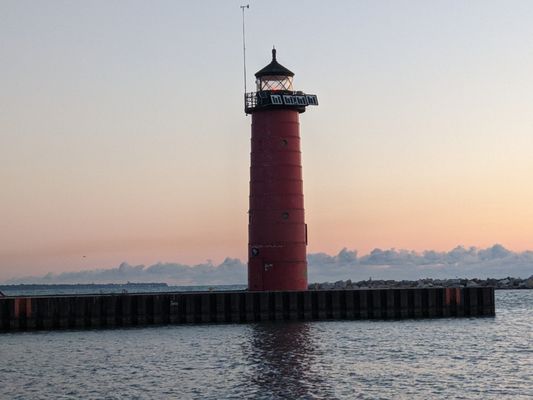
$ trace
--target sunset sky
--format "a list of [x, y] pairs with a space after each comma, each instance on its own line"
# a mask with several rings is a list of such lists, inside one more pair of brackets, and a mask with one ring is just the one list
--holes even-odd
[[[250, 118], [243, 113], [242, 14], [237, 1], [5, 1], [0, 2], [0, 281], [17, 276], [113, 267], [124, 261], [134, 264], [168, 261], [192, 264], [231, 257], [246, 259], [249, 164]], [[458, 245], [486, 247], [498, 242], [515, 252], [533, 248], [533, 2], [528, 1], [252, 1], [246, 12], [248, 87], [253, 87], [252, 74], [270, 62], [270, 49], [276, 45], [279, 62], [295, 72], [295, 88], [318, 95], [320, 105], [301, 115], [301, 124], [306, 218], [309, 228], [309, 252], [335, 253], [344, 247], [366, 253], [375, 248], [448, 250]]]

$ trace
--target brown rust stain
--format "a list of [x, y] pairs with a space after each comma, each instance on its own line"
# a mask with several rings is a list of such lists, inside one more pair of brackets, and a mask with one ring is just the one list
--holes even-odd
[[14, 318], [19, 319], [17, 318], [24, 317], [30, 317], [32, 313], [32, 305], [31, 298], [18, 298], [14, 299]]
[[445, 304], [446, 306], [455, 305], [461, 305], [461, 288], [446, 288], [445, 291]]
[[459, 288], [455, 288], [455, 304], [457, 305], [461, 305], [461, 289]]

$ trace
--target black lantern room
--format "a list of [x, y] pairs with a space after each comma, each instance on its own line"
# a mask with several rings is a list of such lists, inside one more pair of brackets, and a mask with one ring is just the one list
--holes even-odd
[[272, 62], [255, 74], [256, 80], [256, 87], [257, 91], [276, 91], [280, 90], [289, 91], [293, 91], [293, 81], [294, 73], [277, 62], [276, 57], [276, 49], [272, 49]]
[[304, 112], [307, 105], [318, 105], [318, 101], [316, 95], [308, 95], [300, 91], [294, 91], [293, 86], [293, 81], [294, 73], [279, 63], [276, 58], [276, 49], [272, 49], [272, 60], [270, 63], [255, 74], [256, 80], [256, 92], [249, 93], [245, 93], [245, 112], [247, 114], [266, 109], [281, 109], [286, 108], [295, 109], [300, 112]]

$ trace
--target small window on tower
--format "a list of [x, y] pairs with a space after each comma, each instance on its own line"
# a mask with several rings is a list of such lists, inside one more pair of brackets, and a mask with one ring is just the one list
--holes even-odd
[[289, 213], [287, 212], [283, 212], [282, 215], [282, 219], [287, 220], [289, 217]]
[[282, 139], [282, 144], [284, 147], [288, 145], [288, 140], [286, 139]]

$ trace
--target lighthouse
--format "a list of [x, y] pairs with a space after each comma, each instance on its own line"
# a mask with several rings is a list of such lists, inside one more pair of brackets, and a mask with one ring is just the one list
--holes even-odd
[[276, 49], [272, 49], [272, 62], [255, 74], [256, 80], [256, 92], [245, 93], [245, 112], [251, 115], [251, 156], [250, 179], [248, 252], [248, 290], [255, 291], [307, 290], [307, 270], [306, 251], [308, 232], [305, 220], [299, 124], [299, 115], [305, 111], [307, 106], [318, 105], [317, 96], [293, 90], [294, 73], [277, 62]]

